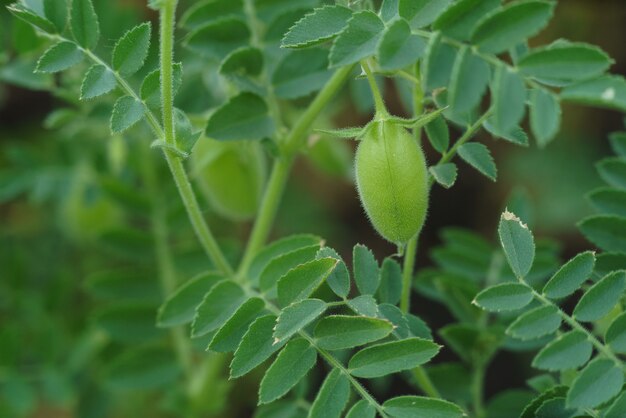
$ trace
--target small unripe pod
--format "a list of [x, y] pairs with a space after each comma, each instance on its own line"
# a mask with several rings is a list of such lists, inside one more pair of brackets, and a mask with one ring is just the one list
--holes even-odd
[[404, 244], [421, 230], [425, 219], [428, 202], [427, 168], [422, 150], [414, 138], [404, 127], [389, 121], [375, 121], [370, 124], [362, 137], [356, 154], [355, 163], [357, 187], [362, 204], [374, 228], [387, 240], [397, 244]]

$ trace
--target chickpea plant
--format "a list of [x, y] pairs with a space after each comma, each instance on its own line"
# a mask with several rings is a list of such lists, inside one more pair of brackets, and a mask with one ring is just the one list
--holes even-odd
[[[617, 156], [601, 161], [597, 169], [609, 185], [588, 195], [600, 214], [580, 221], [579, 229], [598, 250], [581, 253], [560, 266], [554, 247], [538, 239], [517, 215], [506, 210], [499, 221], [497, 246], [468, 231], [452, 228], [442, 230], [443, 245], [431, 253], [437, 267], [414, 272], [418, 237], [427, 217], [430, 187], [452, 188], [460, 161], [495, 181], [498, 173], [487, 144], [472, 141], [479, 129], [519, 147], [531, 145], [522, 125], [527, 113], [534, 142], [542, 148], [559, 132], [562, 100], [626, 111], [626, 80], [606, 73], [613, 61], [597, 46], [560, 39], [548, 45], [529, 48], [527, 41], [548, 25], [557, 2], [542, 0], [404, 0], [323, 2], [319, 0], [207, 0], [194, 2], [178, 17], [178, 0], [151, 0], [148, 5], [159, 14], [158, 37], [150, 21], [131, 28], [110, 49], [100, 37], [99, 18], [91, 0], [22, 1], [7, 7], [16, 18], [28, 23], [49, 43], [33, 69], [40, 74], [66, 72], [64, 98], [76, 108], [92, 108], [97, 98], [115, 97], [108, 125], [116, 147], [134, 137], [135, 169], [148, 198], [138, 191], [109, 187], [149, 219], [154, 255], [164, 301], [157, 310], [153, 305], [129, 305], [120, 284], [143, 289], [138, 277], [100, 274], [90, 281], [92, 290], [118, 299], [96, 314], [96, 324], [124, 348], [106, 367], [106, 377], [119, 388], [181, 394], [176, 416], [218, 416], [224, 406], [206, 399], [226, 397], [248, 373], [259, 381], [256, 417], [391, 418], [625, 417], [626, 316], [621, 312], [626, 282], [626, 134], [618, 132], [610, 138]], [[399, 248], [381, 261], [364, 245], [355, 244], [350, 267], [324, 238], [301, 233], [267, 243], [294, 159], [311, 146], [307, 139], [311, 133], [332, 136], [331, 145], [356, 139], [355, 181], [364, 211], [376, 232]], [[156, 152], [163, 156], [200, 247], [211, 261], [213, 268], [179, 284], [169, 243], [168, 215], [165, 210], [167, 181], [158, 176]], [[531, 366], [538, 373], [517, 391], [505, 391], [486, 403], [484, 393], [485, 372], [498, 350], [535, 352]], [[317, 121], [333, 113], [333, 98], [358, 79], [367, 79], [375, 110], [373, 119], [364, 126], [335, 129]], [[205, 217], [196, 190], [219, 216], [235, 221], [255, 220], [245, 248], [236, 266]], [[174, 107], [187, 74], [201, 73], [205, 67], [215, 69], [203, 81], [226, 97], [211, 109]], [[457, 320], [434, 332], [411, 309], [411, 300], [420, 297], [442, 303]], [[94, 225], [94, 237], [122, 216], [102, 201], [76, 223], [77, 233]], [[412, 117], [395, 116], [384, 106], [382, 79], [402, 90]], [[372, 395], [372, 384], [402, 380], [413, 390], [386, 398]], [[82, 166], [75, 188], [84, 188], [97, 174]], [[443, 363], [436, 359], [443, 346], [456, 354], [458, 361]], [[144, 68], [154, 43], [159, 56], [157, 68]], [[440, 156], [438, 161], [426, 161], [422, 147], [432, 147]], [[182, 39], [174, 39], [177, 25]]]

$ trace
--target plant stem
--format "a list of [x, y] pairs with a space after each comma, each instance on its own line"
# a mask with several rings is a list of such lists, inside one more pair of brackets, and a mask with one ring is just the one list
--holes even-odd
[[[424, 105], [423, 106], [424, 98], [424, 92], [421, 83], [420, 69], [419, 62], [415, 63], [414, 71], [415, 77], [417, 81], [413, 87], [413, 105], [414, 109], [413, 113], [415, 117], [419, 116], [423, 113]], [[415, 128], [413, 133], [418, 143], [421, 143], [421, 128]]]
[[482, 418], [485, 414], [483, 403], [483, 391], [484, 383], [485, 369], [483, 365], [476, 365], [473, 371], [472, 387], [471, 387], [473, 403], [474, 412], [476, 418]]
[[410, 299], [412, 287], [412, 283], [418, 240], [418, 236], [416, 235], [408, 241], [406, 248], [403, 262], [402, 281], [402, 287], [400, 305], [401, 311], [406, 314], [410, 312]]
[[338, 69], [325, 86], [317, 95], [304, 113], [299, 118], [282, 145], [282, 156], [275, 161], [270, 178], [263, 197], [262, 202], [243, 257], [238, 270], [238, 278], [243, 278], [247, 273], [249, 267], [254, 257], [266, 241], [277, 213], [278, 206], [289, 175], [290, 170], [296, 155], [304, 143], [307, 134], [312, 124], [328, 103], [345, 82], [352, 71], [354, 66], [348, 66]]
[[376, 118], [384, 118], [388, 116], [388, 112], [386, 109], [382, 95], [378, 86], [376, 80], [371, 71], [367, 60], [362, 60], [361, 65], [366, 75], [374, 100], [376, 114]]

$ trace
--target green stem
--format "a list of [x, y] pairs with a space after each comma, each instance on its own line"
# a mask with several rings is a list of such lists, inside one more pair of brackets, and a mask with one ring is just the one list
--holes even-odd
[[477, 365], [473, 372], [472, 387], [471, 387], [473, 403], [474, 412], [476, 418], [482, 418], [485, 414], [483, 402], [484, 381], [485, 371], [484, 366], [480, 365]]
[[[423, 113], [424, 105], [424, 91], [421, 84], [420, 79], [421, 79], [419, 61], [415, 65], [414, 71], [415, 77], [418, 82], [414, 84], [413, 89], [413, 105], [414, 109], [413, 113], [415, 117], [419, 116]], [[413, 133], [418, 143], [421, 143], [421, 128], [415, 128]]]
[[301, 115], [282, 145], [282, 156], [275, 161], [269, 181], [264, 194], [260, 208], [238, 271], [238, 278], [242, 279], [246, 275], [251, 262], [267, 239], [274, 221], [283, 192], [296, 154], [302, 146], [309, 130], [315, 120], [342, 86], [353, 70], [353, 65], [338, 69], [325, 86], [317, 95], [305, 112]]
[[374, 100], [375, 107], [376, 113], [376, 118], [385, 118], [389, 116], [388, 112], [385, 106], [383, 98], [375, 78], [372, 73], [370, 69], [369, 64], [366, 60], [362, 60], [361, 65], [366, 75]]
[[412, 287], [412, 281], [418, 242], [418, 234], [408, 241], [406, 248], [403, 262], [402, 283], [400, 306], [401, 311], [406, 314], [410, 312], [410, 299]]

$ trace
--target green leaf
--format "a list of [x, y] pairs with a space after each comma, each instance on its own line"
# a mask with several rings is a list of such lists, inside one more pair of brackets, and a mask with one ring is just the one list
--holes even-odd
[[268, 403], [273, 401], [283, 396], [297, 384], [308, 372], [315, 364], [317, 357], [317, 352], [305, 339], [295, 339], [287, 344], [267, 371], [260, 384], [259, 395], [259, 404]]
[[332, 6], [328, 5], [323, 7], [314, 9], [314, 10], [295, 23], [293, 27], [286, 33], [281, 42], [282, 48], [298, 48], [311, 46], [331, 39], [343, 31], [352, 15], [352, 11], [350, 9], [337, 5]]
[[570, 295], [580, 288], [583, 283], [591, 277], [595, 264], [595, 255], [592, 251], [587, 251], [576, 256], [570, 260], [559, 269], [546, 284], [543, 289], [543, 294], [548, 297], [554, 299], [563, 298]]
[[576, 306], [573, 312], [573, 316], [580, 321], [590, 322], [600, 319], [609, 313], [621, 298], [622, 294], [626, 289], [626, 272], [622, 271], [618, 271], [607, 275], [586, 291]]
[[161, 300], [161, 293], [154, 283], [152, 273], [139, 271], [136, 269], [112, 269], [95, 272], [86, 277], [83, 284], [88, 293], [96, 299], [113, 300], [138, 300], [148, 302], [157, 302]]
[[386, 303], [383, 303], [378, 306], [379, 313], [379, 317], [386, 319], [391, 322], [394, 327], [393, 331], [393, 335], [400, 339], [408, 338], [410, 333], [409, 323], [407, 318], [401, 310], [397, 306]]
[[368, 378], [379, 377], [405, 370], [412, 369], [429, 361], [439, 352], [441, 346], [436, 344], [431, 341], [418, 338], [410, 338], [402, 340], [384, 343], [368, 347], [356, 353], [349, 361], [348, 368], [351, 374], [357, 377]]
[[369, 295], [362, 295], [348, 301], [347, 304], [350, 309], [359, 315], [369, 317], [374, 317], [378, 316], [378, 306], [376, 300], [373, 296]]
[[512, 213], [505, 211], [501, 217], [498, 231], [502, 247], [504, 251], [509, 264], [517, 278], [522, 278], [526, 277], [533, 263], [535, 252], [534, 240], [531, 232], [526, 225], [521, 222], [519, 218]]
[[360, 400], [353, 405], [348, 412], [345, 418], [376, 418], [376, 409], [370, 404], [364, 400]]
[[286, 274], [292, 269], [307, 262], [314, 260], [319, 249], [319, 245], [315, 244], [310, 246], [300, 248], [290, 252], [285, 253], [276, 257], [268, 263], [261, 273], [259, 281], [261, 290], [267, 292], [273, 288], [280, 278]]
[[[141, 85], [140, 94], [141, 99], [150, 107], [156, 108], [161, 106], [161, 93], [160, 74], [160, 70], [156, 69], [149, 73], [144, 79]], [[174, 94], [177, 92], [182, 84], [183, 68], [181, 63], [175, 63], [173, 66], [173, 86]]]
[[626, 413], [626, 392], [622, 392], [622, 394], [616, 398], [616, 399], [610, 406], [606, 411], [604, 418], [618, 418], [623, 417]]
[[43, 0], [44, 14], [54, 25], [58, 33], [62, 33], [67, 25], [67, 20], [69, 12], [68, 7], [66, 0]]
[[525, 340], [535, 339], [553, 333], [560, 327], [561, 319], [557, 308], [553, 306], [541, 306], [525, 313], [520, 316], [507, 328], [506, 333], [518, 339]]
[[410, 23], [412, 29], [418, 29], [429, 25], [436, 20], [439, 15], [449, 6], [452, 0], [399, 0], [398, 9], [399, 15]]
[[587, 195], [588, 198], [596, 210], [603, 212], [609, 215], [615, 215], [619, 217], [626, 217], [626, 190], [619, 190], [611, 188], [601, 188], [593, 191]]
[[428, 138], [431, 144], [435, 150], [442, 154], [446, 152], [449, 146], [449, 130], [446, 122], [444, 118], [439, 116], [424, 126]]
[[626, 157], [626, 132], [615, 132], [609, 135], [611, 147], [615, 154], [622, 157]]
[[292, 235], [273, 242], [258, 252], [258, 253], [252, 261], [248, 270], [248, 275], [253, 283], [258, 282], [261, 273], [274, 258], [301, 248], [315, 245], [320, 246], [322, 242], [321, 238], [317, 236], [308, 234], [301, 234], [299, 235]]
[[272, 136], [274, 132], [274, 125], [273, 121], [269, 115], [268, 107], [262, 97], [252, 93], [244, 92], [232, 98], [212, 113], [207, 123], [205, 133], [207, 137], [219, 140], [254, 140]]
[[466, 415], [459, 407], [452, 403], [439, 399], [416, 396], [401, 396], [388, 400], [382, 405], [385, 412], [394, 418], [460, 418]]
[[572, 331], [558, 337], [543, 348], [535, 357], [532, 363], [533, 367], [544, 370], [555, 371], [574, 369], [583, 365], [588, 361], [591, 356], [592, 350], [592, 344], [589, 342], [586, 334], [579, 331]]
[[595, 216], [587, 217], [578, 224], [580, 230], [587, 239], [597, 246], [606, 251], [622, 252], [626, 252], [626, 218], [609, 215], [597, 215]]
[[597, 164], [598, 171], [602, 179], [610, 185], [620, 189], [626, 189], [626, 160], [619, 157], [614, 157], [610, 158], [605, 158]]
[[622, 313], [614, 319], [608, 328], [605, 335], [605, 341], [610, 347], [614, 352], [621, 353], [626, 353], [626, 313]]
[[109, 388], [119, 390], [147, 390], [174, 384], [181, 371], [174, 354], [172, 350], [158, 347], [150, 347], [148, 348], [131, 348], [122, 352], [124, 353], [109, 362], [104, 372], [104, 377]]
[[97, 45], [100, 35], [98, 18], [96, 14], [91, 0], [71, 0], [70, 17], [70, 26], [75, 39], [79, 45], [87, 49], [93, 50]]
[[81, 86], [80, 97], [81, 100], [86, 100], [98, 97], [109, 92], [115, 88], [117, 84], [117, 81], [114, 74], [107, 68], [104, 65], [96, 64], [89, 69], [84, 78]]
[[263, 53], [260, 49], [254, 47], [246, 46], [232, 51], [222, 62], [218, 70], [220, 74], [234, 79], [245, 76], [251, 77], [255, 77], [261, 74], [264, 62]]
[[387, 26], [378, 45], [377, 52], [380, 69], [384, 71], [389, 71], [398, 70], [414, 63], [425, 53], [426, 43], [420, 36], [411, 33], [411, 29], [406, 21], [402, 19], [398, 19]]
[[370, 11], [362, 11], [354, 14], [352, 18], [348, 21], [346, 29], [341, 32], [332, 45], [330, 52], [329, 59], [331, 67], [336, 67], [349, 65], [355, 63], [376, 53], [377, 47], [385, 28], [384, 24], [380, 18], [374, 13]]
[[165, 302], [159, 309], [157, 317], [157, 326], [164, 327], [170, 327], [185, 324], [192, 321], [195, 314], [196, 307], [200, 304], [205, 296], [218, 281], [223, 280], [222, 276], [216, 273], [203, 273], [191, 279], [176, 290]]
[[488, 120], [483, 125], [486, 131], [487, 131], [496, 138], [501, 138], [506, 140], [517, 145], [528, 147], [529, 145], [528, 135], [525, 132], [520, 126], [516, 126], [512, 128], [506, 132], [501, 132], [496, 129]]
[[462, 145], [458, 149], [458, 154], [462, 159], [487, 177], [494, 181], [496, 180], [497, 173], [497, 169], [489, 150], [485, 145], [480, 143], [471, 142]]
[[491, 86], [491, 90], [493, 114], [489, 120], [492, 125], [495, 132], [502, 136], [506, 136], [518, 126], [524, 116], [526, 103], [527, 94], [524, 82], [520, 75], [503, 66], [499, 66], [496, 70]]
[[479, 104], [488, 86], [490, 75], [490, 70], [489, 66], [483, 59], [476, 55], [474, 55], [469, 47], [465, 46], [460, 49], [452, 70], [448, 91], [447, 100], [452, 112], [458, 114], [464, 114], [469, 112]]
[[205, 296], [200, 305], [198, 304], [192, 326], [192, 337], [199, 337], [217, 329], [229, 319], [245, 301], [245, 294], [241, 287], [229, 280], [225, 280], [212, 287], [210, 291]]
[[152, 341], [163, 336], [163, 330], [154, 327], [154, 317], [155, 309], [153, 305], [149, 304], [126, 303], [122, 304], [119, 303], [102, 309], [95, 314], [95, 322], [98, 327], [106, 332], [112, 341], [127, 343], [138, 343]]
[[188, 156], [192, 151], [195, 144], [202, 134], [201, 131], [196, 131], [186, 113], [177, 108], [174, 108], [174, 115], [173, 113], [175, 128], [175, 142], [177, 147]]
[[332, 129], [317, 129], [314, 131], [321, 133], [332, 136], [340, 138], [353, 138], [358, 139], [365, 131], [367, 127], [346, 127], [348, 128]]
[[206, 0], [204, 1], [194, 2], [184, 13], [180, 21], [180, 25], [188, 29], [195, 29], [208, 23], [217, 20], [227, 17], [244, 17], [244, 7], [243, 0]]
[[530, 126], [539, 146], [543, 147], [549, 143], [555, 136], [558, 133], [561, 121], [561, 110], [560, 103], [556, 95], [542, 89], [532, 89], [530, 95]]
[[278, 318], [273, 334], [275, 341], [279, 341], [286, 340], [316, 319], [326, 310], [327, 306], [324, 301], [317, 299], [306, 299], [290, 305], [283, 309]]
[[282, 348], [286, 341], [275, 343], [272, 335], [276, 320], [275, 315], [268, 315], [256, 319], [249, 327], [234, 355], [233, 359], [230, 365], [231, 372], [229, 377], [234, 378], [242, 376], [246, 374], [269, 358], [275, 352]]
[[110, 122], [110, 128], [113, 133], [119, 133], [127, 130], [143, 118], [144, 112], [144, 108], [141, 102], [130, 96], [123, 96], [115, 102]]
[[336, 266], [339, 261], [334, 258], [330, 257], [313, 260], [300, 265], [292, 269], [278, 280], [277, 287], [278, 300], [283, 307], [303, 300], [310, 296], [325, 280]]
[[323, 247], [317, 252], [316, 257], [317, 259], [329, 257], [335, 258], [338, 262], [335, 267], [325, 281], [336, 294], [343, 299], [347, 297], [350, 291], [350, 279], [347, 267], [340, 255], [333, 249], [329, 247]]
[[7, 6], [7, 10], [15, 16], [23, 21], [36, 27], [48, 33], [55, 33], [57, 30], [54, 24], [48, 19], [37, 14], [25, 6], [16, 2], [15, 4]]
[[259, 298], [253, 297], [244, 302], [237, 310], [219, 329], [214, 335], [207, 348], [216, 352], [230, 352], [236, 350], [249, 327], [265, 310], [265, 302]]
[[572, 85], [566, 86], [561, 92], [560, 96], [562, 100], [596, 106], [606, 107], [622, 111], [626, 111], [626, 81], [623, 77], [612, 75], [607, 75], [595, 79], [582, 81]]
[[112, 66], [114, 70], [125, 76], [129, 76], [137, 72], [143, 65], [147, 56], [149, 51], [151, 32], [151, 26], [150, 22], [145, 22], [128, 31], [119, 39], [114, 48], [112, 58]]
[[322, 88], [326, 83], [332, 74], [328, 67], [328, 52], [318, 49], [306, 49], [300, 50], [292, 51], [283, 57], [276, 67], [272, 75], [271, 81], [277, 96], [286, 99], [293, 99], [305, 96]]
[[185, 46], [197, 53], [209, 58], [220, 60], [235, 50], [248, 44], [251, 36], [250, 30], [245, 22], [239, 18], [231, 17], [225, 17], [225, 18], [213, 21], [191, 32], [185, 41]]
[[353, 247], [353, 268], [354, 278], [358, 289], [361, 294], [375, 294], [379, 286], [380, 278], [379, 266], [372, 252], [365, 245], [358, 244]]
[[445, 188], [451, 188], [454, 184], [457, 178], [457, 166], [453, 163], [446, 163], [442, 164], [438, 164], [429, 168], [429, 172], [433, 175], [433, 177], [437, 182], [439, 184]]
[[83, 52], [77, 48], [76, 44], [64, 41], [54, 45], [48, 49], [38, 61], [35, 71], [43, 73], [53, 73], [62, 71], [71, 67], [78, 63], [83, 59]]
[[622, 369], [615, 364], [612, 360], [598, 358], [588, 364], [586, 368], [580, 372], [572, 384], [567, 396], [567, 405], [574, 408], [594, 408], [611, 399], [620, 392], [624, 383], [624, 375]]
[[393, 328], [392, 324], [388, 321], [380, 319], [356, 316], [335, 315], [326, 317], [319, 321], [315, 329], [314, 334], [318, 344], [322, 348], [332, 350], [344, 349], [366, 344], [383, 338], [390, 334]]
[[472, 34], [472, 44], [477, 44], [482, 51], [493, 53], [500, 53], [536, 34], [547, 25], [553, 13], [554, 3], [540, 0], [527, 0], [508, 4], [484, 17], [478, 24]]
[[472, 33], [478, 22], [487, 14], [500, 5], [501, 0], [461, 0], [454, 3], [442, 13], [433, 24], [433, 29], [440, 31], [447, 36], [463, 41], [468, 41]]
[[313, 403], [309, 412], [308, 418], [340, 418], [342, 412], [346, 406], [350, 395], [350, 383], [347, 377], [341, 373], [339, 369], [334, 368], [328, 375], [324, 381]]
[[402, 270], [400, 264], [392, 258], [388, 257], [384, 259], [381, 267], [380, 278], [380, 284], [378, 290], [379, 299], [381, 303], [388, 303], [394, 305], [398, 304], [401, 298], [402, 286]]
[[526, 285], [519, 283], [503, 283], [488, 288], [480, 292], [476, 297], [473, 303], [486, 310], [496, 312], [521, 309], [532, 301], [533, 297], [531, 289]]
[[436, 31], [427, 45], [425, 56], [422, 65], [422, 75], [424, 87], [426, 91], [431, 91], [439, 88], [448, 86], [454, 63], [456, 59], [457, 53], [456, 49], [446, 43], [442, 42], [442, 34]]

